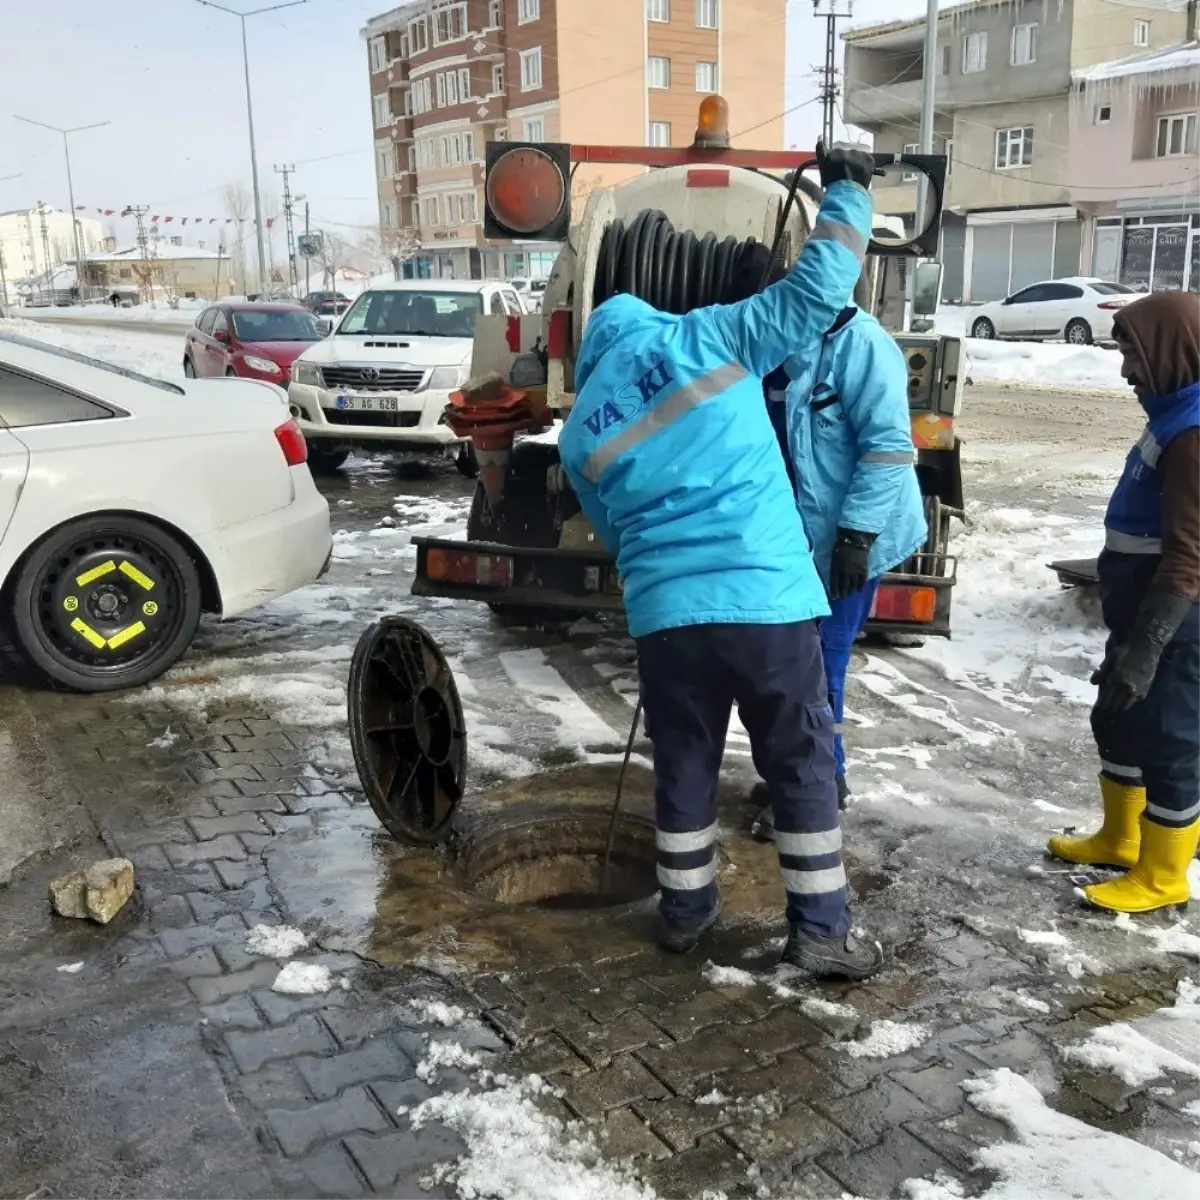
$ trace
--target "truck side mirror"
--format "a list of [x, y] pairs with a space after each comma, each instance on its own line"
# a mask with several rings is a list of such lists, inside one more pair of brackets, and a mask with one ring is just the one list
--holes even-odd
[[943, 274], [943, 267], [940, 262], [920, 262], [915, 269], [912, 309], [913, 316], [935, 316], [940, 302]]

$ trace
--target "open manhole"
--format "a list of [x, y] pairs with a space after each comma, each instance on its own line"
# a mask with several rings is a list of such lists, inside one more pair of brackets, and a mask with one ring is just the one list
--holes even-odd
[[577, 911], [620, 907], [642, 901], [657, 892], [654, 825], [637, 815], [620, 815], [617, 821], [608, 875], [601, 893], [604, 857], [609, 831], [608, 811], [546, 810], [527, 817], [501, 819], [466, 836], [459, 850], [458, 864], [469, 890], [496, 903], [561, 911]]

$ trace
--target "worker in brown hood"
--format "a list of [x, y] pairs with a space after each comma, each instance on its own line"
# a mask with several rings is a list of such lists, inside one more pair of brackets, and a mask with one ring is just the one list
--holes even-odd
[[1092, 679], [1100, 688], [1091, 721], [1100, 759], [1104, 822], [1099, 832], [1088, 837], [1056, 836], [1049, 841], [1050, 854], [1070, 862], [1119, 868], [1123, 875], [1085, 888], [1087, 901], [1109, 911], [1137, 913], [1188, 903], [1187, 869], [1200, 841], [1200, 369], [1200, 300], [1184, 292], [1153, 294], [1131, 304], [1116, 317], [1114, 331], [1123, 362], [1122, 373], [1146, 413], [1149, 423], [1128, 457], [1105, 517], [1105, 548], [1099, 560], [1103, 615], [1110, 634], [1103, 663]]

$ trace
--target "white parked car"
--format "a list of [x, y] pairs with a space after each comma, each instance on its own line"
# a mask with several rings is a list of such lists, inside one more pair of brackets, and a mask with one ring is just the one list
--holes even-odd
[[0, 617], [22, 655], [54, 684], [93, 693], [139, 685], [161, 674], [187, 650], [204, 611], [228, 618], [316, 580], [328, 568], [332, 547], [329, 511], [305, 463], [305, 442], [278, 386], [265, 382], [237, 379], [164, 382], [22, 337], [0, 333]]
[[1001, 300], [982, 305], [970, 315], [969, 336], [982, 339], [1049, 340], [1061, 339], [1076, 345], [1089, 345], [1094, 342], [1111, 340], [1114, 316], [1125, 306], [1138, 298], [1139, 293], [1124, 285], [1098, 279], [1073, 277], [1033, 284]]
[[477, 472], [470, 442], [457, 437], [442, 419], [450, 394], [467, 381], [477, 314], [520, 315], [525, 311], [510, 285], [497, 281], [408, 280], [376, 286], [361, 294], [344, 314], [330, 336], [308, 348], [292, 365], [289, 401], [308, 443], [312, 469], [327, 472], [339, 468], [352, 449], [414, 451], [452, 456], [462, 474], [471, 477]]
[[544, 295], [548, 281], [544, 279], [529, 279], [522, 277], [515, 277], [508, 282], [517, 293], [526, 311], [530, 313], [541, 312]]

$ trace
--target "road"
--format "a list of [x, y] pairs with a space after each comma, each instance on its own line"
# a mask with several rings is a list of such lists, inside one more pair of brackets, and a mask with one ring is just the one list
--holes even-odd
[[[975, 1151], [1012, 1133], [968, 1104], [959, 1083], [1008, 1066], [1033, 1080], [1057, 1110], [1194, 1167], [1196, 1084], [1175, 1076], [1131, 1086], [1063, 1055], [1094, 1029], [1171, 1003], [1188, 959], [1159, 950], [1167, 921], [1122, 928], [1077, 908], [1068, 877], [1041, 858], [1047, 831], [1094, 817], [1096, 765], [1087, 728], [1087, 674], [1103, 639], [1091, 601], [1059, 590], [1043, 562], [1095, 551], [1105, 498], [1140, 421], [1124, 399], [970, 388], [961, 425], [970, 527], [959, 531], [955, 639], [904, 650], [865, 646], [856, 654], [847, 699], [854, 804], [845, 820], [857, 920], [889, 949], [890, 969], [866, 987], [776, 987], [768, 976], [780, 896], [770, 853], [748, 841], [740, 799], [755, 778], [743, 731], [731, 730], [722, 783], [722, 882], [731, 912], [705, 955], [673, 963], [648, 950], [649, 910], [575, 914], [481, 902], [435, 853], [398, 845], [385, 835], [358, 791], [345, 723], [346, 672], [357, 637], [373, 619], [395, 612], [420, 621], [447, 654], [465, 710], [469, 750], [467, 815], [481, 827], [535, 807], [608, 802], [637, 692], [632, 647], [618, 619], [525, 626], [501, 620], [482, 606], [410, 597], [415, 535], [462, 531], [472, 489], [450, 466], [360, 460], [323, 482], [337, 529], [333, 569], [321, 583], [234, 622], [205, 624], [194, 650], [157, 686], [104, 700], [0, 686], [0, 829], [22, 829], [0, 913], [0, 1195], [269, 1195], [454, 1194], [453, 1161], [469, 1172], [498, 1157], [479, 1125], [502, 1108], [520, 1168], [544, 1174], [580, 1161], [556, 1119], [599, 1146], [591, 1194], [620, 1195], [606, 1165], [622, 1161], [662, 1194], [885, 1195], [941, 1171], [977, 1191], [995, 1177], [976, 1166]], [[66, 867], [120, 851], [136, 862], [138, 899], [110, 928], [73, 926], [46, 913], [45, 883]], [[346, 985], [320, 995], [288, 998], [271, 989], [279, 966], [245, 951], [248, 926], [295, 923], [313, 939], [306, 961], [328, 966]], [[559, 1090], [530, 1105], [479, 1073], [481, 1064], [521, 1079], [538, 1072]], [[845, 1052], [887, 1019], [908, 1033], [880, 1059]], [[475, 1095], [416, 1129], [410, 1107], [463, 1086]], [[454, 1002], [462, 1012], [432, 1029], [413, 1015], [429, 999]], [[172, 363], [179, 340], [147, 332], [145, 352]], [[645, 811], [650, 791], [642, 769], [632, 781], [629, 806]], [[725, 979], [702, 972], [706, 955], [741, 972]], [[455, 1064], [433, 1070], [430, 1046], [445, 1043]], [[521, 1195], [511, 1179], [488, 1194]]]

